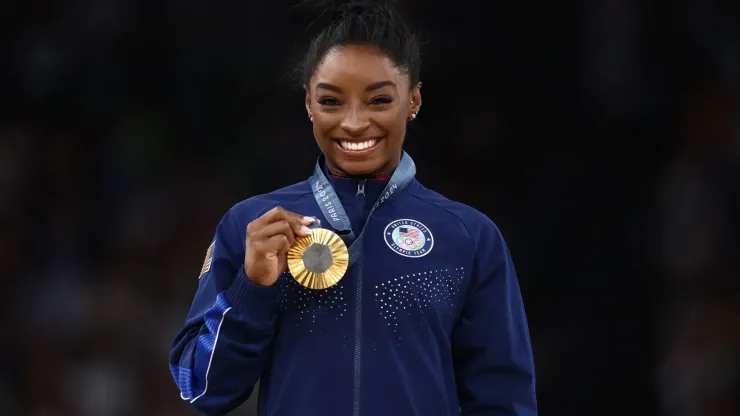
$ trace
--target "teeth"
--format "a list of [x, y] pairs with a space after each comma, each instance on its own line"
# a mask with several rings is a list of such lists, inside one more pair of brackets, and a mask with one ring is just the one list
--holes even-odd
[[361, 142], [340, 141], [341, 146], [346, 149], [360, 151], [358, 150], [363, 150], [371, 147], [375, 145], [377, 141], [376, 139], [373, 139]]

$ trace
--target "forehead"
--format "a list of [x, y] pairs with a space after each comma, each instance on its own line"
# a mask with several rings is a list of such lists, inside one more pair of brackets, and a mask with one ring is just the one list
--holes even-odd
[[353, 83], [364, 88], [368, 85], [377, 82], [391, 80], [398, 85], [408, 81], [407, 76], [400, 71], [392, 60], [375, 47], [359, 45], [348, 45], [335, 48], [328, 52], [317, 68], [313, 78], [314, 83], [324, 82], [339, 86], [343, 84], [349, 88]]

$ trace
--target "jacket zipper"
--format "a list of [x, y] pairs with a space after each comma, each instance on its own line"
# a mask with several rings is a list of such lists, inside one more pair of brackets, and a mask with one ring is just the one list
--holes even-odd
[[355, 315], [355, 340], [354, 363], [354, 385], [353, 416], [360, 416], [360, 408], [361, 360], [361, 341], [362, 332], [361, 328], [362, 322], [362, 280], [363, 276], [362, 269], [362, 258], [361, 256], [357, 263], [357, 278], [356, 301], [357, 303]]
[[[357, 262], [356, 298], [355, 319], [354, 374], [353, 416], [360, 416], [360, 395], [361, 373], [362, 317], [362, 286], [363, 282], [362, 263], [362, 255]], [[365, 179], [358, 182], [356, 207], [359, 223], [360, 225], [363, 219], [365, 190]], [[357, 243], [362, 245], [362, 242]], [[362, 226], [357, 228], [363, 228]]]

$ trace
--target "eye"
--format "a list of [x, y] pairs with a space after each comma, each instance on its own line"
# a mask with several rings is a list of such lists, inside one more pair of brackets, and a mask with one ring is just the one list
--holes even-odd
[[322, 97], [318, 99], [318, 103], [322, 105], [333, 106], [341, 105], [340, 104], [340, 102], [334, 97]]
[[390, 104], [393, 100], [391, 97], [385, 96], [378, 96], [380, 97], [375, 97], [371, 100], [371, 104], [374, 105]]

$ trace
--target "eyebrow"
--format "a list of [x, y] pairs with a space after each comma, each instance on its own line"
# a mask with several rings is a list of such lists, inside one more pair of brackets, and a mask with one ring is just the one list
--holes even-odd
[[364, 90], [367, 91], [371, 91], [379, 89], [386, 86], [392, 86], [394, 89], [396, 86], [396, 84], [389, 80], [385, 81], [382, 81], [374, 83], [369, 86]]
[[[374, 83], [365, 88], [365, 91], [371, 91], [379, 89], [386, 86], [390, 86], [396, 88], [396, 84], [391, 81], [387, 80], [388, 81], [382, 81]], [[331, 84], [325, 83], [319, 83], [315, 86], [318, 90], [319, 88], [329, 90], [338, 93], [342, 92], [341, 88]]]

